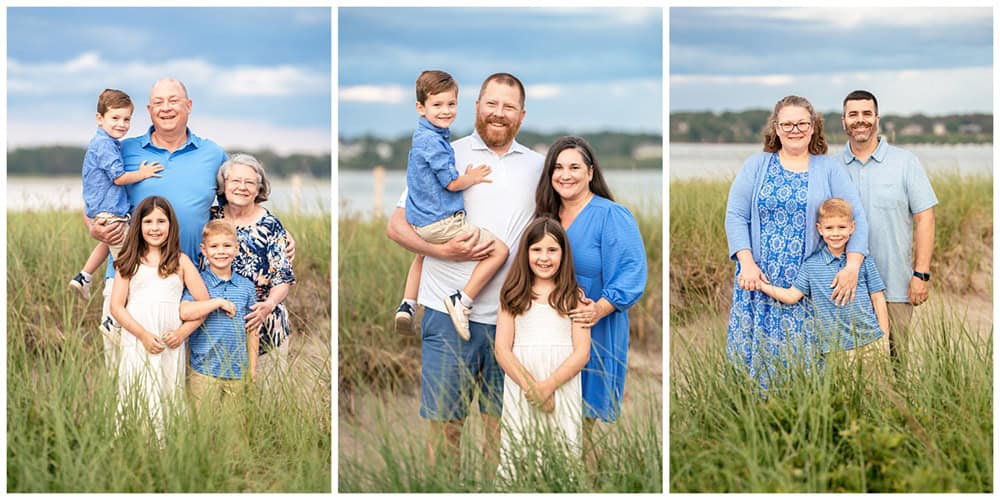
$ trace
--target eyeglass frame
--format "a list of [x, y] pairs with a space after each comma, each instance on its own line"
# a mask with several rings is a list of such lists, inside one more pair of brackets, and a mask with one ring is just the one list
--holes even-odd
[[[809, 121], [804, 120], [799, 122], [794, 123], [788, 122], [782, 122], [774, 121], [774, 124], [777, 128], [785, 133], [790, 133], [797, 129], [801, 133], [806, 133], [810, 131], [813, 127], [813, 123], [810, 119]], [[786, 131], [784, 124], [791, 125]], [[802, 128], [802, 124], [806, 124], [804, 129]]]
[[250, 179], [226, 178], [225, 181], [228, 185], [235, 187], [245, 187], [249, 189], [253, 188], [257, 188], [261, 185], [258, 180]]

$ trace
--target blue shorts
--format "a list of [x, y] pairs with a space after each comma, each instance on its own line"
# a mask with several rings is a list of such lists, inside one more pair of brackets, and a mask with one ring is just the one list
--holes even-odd
[[421, 403], [420, 414], [423, 418], [441, 421], [465, 419], [474, 396], [478, 396], [480, 412], [500, 417], [502, 409], [504, 374], [496, 361], [494, 350], [496, 326], [470, 321], [470, 341], [464, 341], [458, 335], [448, 314], [425, 308], [421, 324], [422, 336]]

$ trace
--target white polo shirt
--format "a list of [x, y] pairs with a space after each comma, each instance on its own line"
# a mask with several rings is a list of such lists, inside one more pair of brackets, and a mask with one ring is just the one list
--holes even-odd
[[[493, 183], [480, 183], [463, 191], [467, 221], [471, 224], [488, 230], [502, 240], [509, 248], [510, 254], [503, 267], [483, 289], [475, 300], [470, 317], [470, 321], [496, 325], [500, 290], [523, 231], [532, 220], [535, 208], [535, 192], [543, 168], [544, 156], [514, 141], [504, 156], [500, 156], [488, 148], [476, 132], [452, 143], [455, 152], [456, 168], [464, 174], [466, 166], [485, 164], [493, 168], [489, 178]], [[428, 257], [424, 259], [418, 297], [418, 303], [428, 308], [447, 314], [444, 299], [464, 287], [478, 261], [456, 262]], [[405, 207], [406, 193], [405, 189], [396, 207]]]

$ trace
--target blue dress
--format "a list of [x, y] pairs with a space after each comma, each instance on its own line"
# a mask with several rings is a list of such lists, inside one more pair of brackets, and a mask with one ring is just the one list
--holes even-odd
[[605, 198], [594, 195], [567, 230], [575, 271], [579, 285], [587, 297], [596, 302], [603, 297], [616, 307], [614, 311], [591, 327], [591, 351], [589, 360], [581, 375], [585, 417], [614, 422], [619, 413], [623, 397], [629, 340], [628, 309], [641, 298], [646, 284], [647, 272], [645, 250], [636, 220], [626, 208]]
[[[803, 360], [807, 369], [823, 361], [816, 356], [817, 339], [813, 335], [805, 300], [793, 305], [785, 305], [758, 291], [747, 291], [740, 288], [735, 277], [733, 297], [728, 326], [727, 353], [735, 363], [746, 365], [750, 375], [765, 388], [777, 381], [791, 360]], [[759, 211], [761, 223], [761, 256], [754, 256], [763, 273], [772, 285], [786, 288], [791, 286], [801, 263], [805, 243], [808, 172], [791, 172], [781, 166], [777, 155], [773, 155], [768, 165], [765, 179], [758, 197], [757, 205], [751, 209]], [[736, 276], [741, 272], [737, 261]]]

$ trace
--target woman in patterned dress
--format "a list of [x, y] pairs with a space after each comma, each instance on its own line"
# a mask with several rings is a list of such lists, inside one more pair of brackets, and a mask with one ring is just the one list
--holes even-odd
[[822, 367], [823, 361], [811, 323], [806, 321], [807, 307], [804, 302], [789, 306], [773, 300], [759, 290], [762, 283], [790, 287], [803, 259], [817, 249], [821, 241], [815, 228], [818, 207], [826, 198], [837, 197], [847, 199], [853, 207], [856, 230], [849, 241], [847, 266], [833, 280], [831, 292], [838, 305], [853, 300], [860, 266], [867, 252], [868, 228], [858, 191], [841, 165], [825, 154], [828, 148], [823, 132], [823, 119], [806, 99], [798, 96], [787, 96], [777, 102], [764, 130], [764, 151], [749, 158], [738, 173], [730, 189], [725, 222], [730, 258], [737, 261], [732, 303], [728, 326], [727, 353], [736, 364], [745, 367], [764, 389], [781, 379], [782, 373], [799, 363], [807, 370]]
[[260, 204], [268, 199], [270, 184], [263, 167], [257, 159], [247, 154], [235, 154], [224, 162], [217, 173], [217, 189], [220, 206], [212, 208], [212, 218], [226, 220], [236, 227], [240, 248], [233, 264], [233, 270], [256, 284], [258, 302], [246, 318], [248, 332], [258, 327], [259, 351], [258, 371], [267, 382], [275, 372], [279, 380], [288, 364], [289, 327], [287, 310], [283, 302], [295, 280], [291, 263], [286, 253], [290, 238], [279, 220]]

